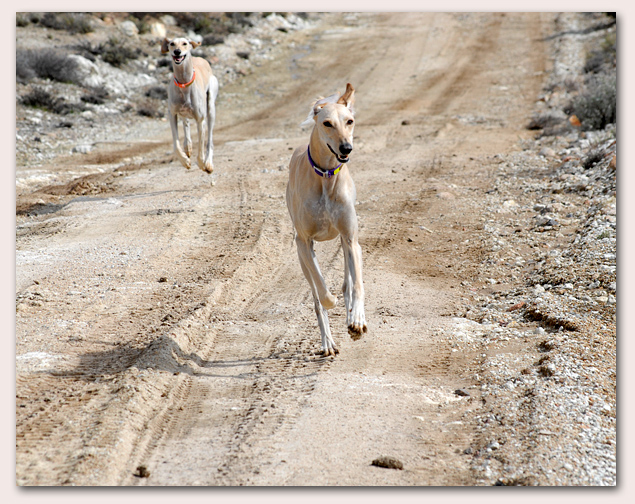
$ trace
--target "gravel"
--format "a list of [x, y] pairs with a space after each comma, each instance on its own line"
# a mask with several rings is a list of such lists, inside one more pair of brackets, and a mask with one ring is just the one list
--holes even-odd
[[[541, 135], [524, 143], [524, 151], [500, 158], [495, 186], [487, 194], [481, 234], [482, 246], [488, 253], [483, 262], [482, 282], [489, 285], [491, 293], [483, 295], [474, 287], [473, 298], [455, 320], [455, 329], [447, 335], [455, 340], [458, 349], [478, 348], [483, 372], [481, 394], [485, 412], [478, 420], [482, 443], [472, 447], [472, 466], [481, 485], [616, 485], [616, 312], [617, 294], [616, 271], [616, 125], [608, 125], [604, 130], [584, 132], [572, 126], [556, 135]], [[605, 33], [591, 33], [558, 37], [559, 41], [550, 45], [555, 64], [549, 77], [551, 94], [536, 102], [537, 113], [559, 115], [574, 92], [562, 83], [581, 78], [586, 48], [598, 43]], [[579, 32], [594, 23], [594, 17], [571, 13], [559, 15], [559, 32]], [[584, 165], [591, 150], [599, 161], [589, 166]], [[514, 348], [534, 348], [525, 354]]]

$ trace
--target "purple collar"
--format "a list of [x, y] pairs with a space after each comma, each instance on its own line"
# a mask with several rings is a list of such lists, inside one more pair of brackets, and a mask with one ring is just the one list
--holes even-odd
[[311, 156], [310, 151], [308, 146], [307, 148], [308, 159], [315, 172], [322, 177], [330, 178], [338, 173], [342, 166], [341, 162], [336, 168], [328, 170], [324, 170], [315, 164]]

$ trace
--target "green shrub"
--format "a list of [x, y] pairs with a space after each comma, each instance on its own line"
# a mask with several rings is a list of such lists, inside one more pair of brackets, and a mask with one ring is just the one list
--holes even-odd
[[527, 126], [527, 129], [532, 130], [542, 130], [548, 128], [553, 127], [561, 123], [563, 121], [554, 115], [548, 114], [543, 114], [541, 115], [537, 115], [532, 118]]
[[35, 87], [30, 93], [21, 98], [23, 105], [49, 111], [57, 114], [64, 115], [85, 110], [87, 108], [82, 104], [67, 103], [63, 97], [55, 97], [49, 92], [39, 87]]
[[125, 45], [116, 37], [112, 36], [105, 43], [101, 43], [94, 47], [89, 43], [85, 42], [77, 47], [82, 50], [86, 55], [100, 56], [104, 62], [108, 63], [116, 67], [121, 67], [131, 59], [135, 59], [139, 57], [139, 51]]
[[73, 73], [77, 70], [77, 62], [68, 56], [53, 49], [35, 50], [28, 50], [18, 49], [16, 52], [16, 59], [20, 64], [16, 66], [16, 77], [19, 82], [25, 82], [36, 77], [42, 78], [46, 78], [61, 82], [71, 82]]
[[81, 33], [89, 33], [93, 31], [93, 28], [90, 17], [86, 14], [78, 13], [58, 13], [48, 12], [43, 14], [40, 23], [44, 26], [58, 30], [65, 30], [72, 34]]
[[164, 116], [163, 112], [159, 110], [156, 104], [152, 100], [147, 100], [139, 105], [137, 109], [137, 114], [141, 116], [153, 118], [160, 118]]
[[28, 26], [31, 22], [31, 21], [27, 13], [22, 13], [18, 12], [17, 14], [16, 12], [16, 27], [23, 27]]
[[167, 90], [165, 86], [154, 86], [145, 91], [145, 96], [153, 99], [164, 100], [168, 99], [168, 94]]
[[594, 50], [588, 55], [584, 68], [584, 73], [593, 73], [597, 74], [602, 73], [609, 73], [615, 69], [617, 64], [616, 41], [615, 33], [610, 33], [605, 38], [598, 49]]
[[599, 75], [589, 80], [584, 92], [573, 100], [570, 108], [580, 121], [583, 130], [602, 130], [609, 124], [616, 123], [616, 78], [613, 76]]
[[588, 152], [584, 160], [582, 165], [584, 169], [588, 169], [592, 167], [604, 159], [604, 154], [601, 150], [597, 149], [593, 149]]
[[93, 89], [88, 93], [81, 97], [81, 101], [87, 103], [99, 105], [104, 104], [108, 96], [108, 92], [102, 88]]

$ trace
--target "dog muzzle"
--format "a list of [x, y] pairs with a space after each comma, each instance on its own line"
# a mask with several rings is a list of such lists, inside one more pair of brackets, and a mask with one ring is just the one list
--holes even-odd
[[334, 151], [328, 143], [327, 142], [327, 146], [340, 163], [346, 163], [350, 160], [348, 154], [339, 154]]

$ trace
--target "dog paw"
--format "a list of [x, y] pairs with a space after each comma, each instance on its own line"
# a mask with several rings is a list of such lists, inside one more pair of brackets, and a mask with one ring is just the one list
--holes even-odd
[[332, 348], [323, 349], [322, 354], [324, 357], [333, 356], [339, 354], [339, 349], [333, 346]]
[[184, 147], [184, 151], [188, 158], [189, 157], [190, 157], [192, 153], [192, 145], [190, 144], [185, 144]]
[[208, 161], [204, 163], [199, 163], [199, 167], [204, 171], [210, 174], [213, 172], [213, 166], [211, 161]]
[[348, 326], [348, 330], [349, 334], [354, 341], [356, 341], [362, 338], [363, 334], [364, 334], [368, 331], [367, 326], [364, 322], [364, 324], [360, 326], [359, 324], [351, 324]]

